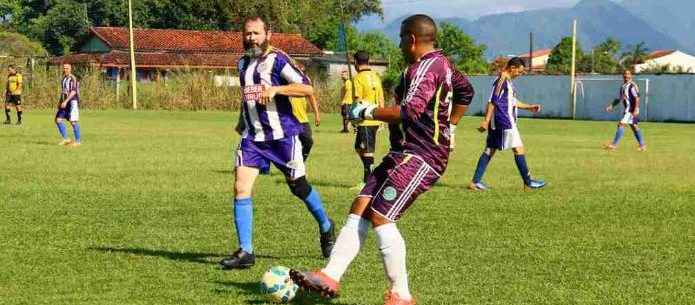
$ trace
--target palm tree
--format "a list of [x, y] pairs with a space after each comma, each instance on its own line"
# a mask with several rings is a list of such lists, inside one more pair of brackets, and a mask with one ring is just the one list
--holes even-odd
[[634, 67], [635, 65], [643, 63], [647, 58], [648, 54], [645, 42], [641, 42], [634, 45], [629, 46], [627, 52], [623, 53], [620, 60], [620, 64], [624, 67]]

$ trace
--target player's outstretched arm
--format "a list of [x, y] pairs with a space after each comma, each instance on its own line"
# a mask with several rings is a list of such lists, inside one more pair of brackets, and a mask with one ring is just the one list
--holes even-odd
[[273, 98], [277, 95], [283, 95], [293, 97], [302, 97], [309, 96], [314, 94], [313, 88], [311, 85], [296, 83], [280, 86], [267, 86], [265, 87], [260, 100], [261, 104], [266, 104]]
[[401, 106], [377, 107], [368, 103], [364, 103], [358, 102], [353, 104], [349, 112], [349, 117], [351, 121], [358, 122], [365, 120], [376, 120], [389, 123], [399, 123], [401, 120]]
[[517, 102], [517, 107], [520, 109], [528, 110], [535, 113], [540, 112], [542, 109], [542, 105], [538, 104], [527, 104], [520, 101]]
[[450, 118], [450, 123], [454, 125], [458, 125], [459, 122], [464, 115], [467, 111], [469, 107], [467, 106], [469, 105], [463, 105], [457, 104], [453, 106], [452, 112]]

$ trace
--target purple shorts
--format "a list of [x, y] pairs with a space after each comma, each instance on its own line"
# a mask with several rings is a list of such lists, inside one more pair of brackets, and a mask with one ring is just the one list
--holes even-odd
[[360, 197], [371, 197], [371, 210], [391, 221], [397, 221], [402, 215], [412, 204], [418, 196], [431, 188], [441, 176], [425, 162], [421, 157], [414, 155], [395, 152], [390, 152], [369, 177], [365, 186], [359, 194]]
[[294, 136], [276, 140], [256, 142], [245, 138], [241, 140], [236, 152], [236, 168], [241, 166], [248, 167], [257, 168], [263, 171], [267, 171], [272, 163], [288, 177], [292, 180], [305, 176], [306, 172], [305, 165], [303, 161], [302, 146], [298, 136]]

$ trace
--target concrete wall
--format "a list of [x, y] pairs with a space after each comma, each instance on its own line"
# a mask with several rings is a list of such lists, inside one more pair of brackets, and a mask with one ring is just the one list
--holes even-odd
[[[640, 119], [644, 121], [682, 121], [695, 122], [695, 76], [689, 75], [636, 75], [635, 79], [640, 88], [642, 99]], [[533, 117], [572, 118], [569, 76], [551, 76], [533, 75], [520, 77], [514, 81], [519, 99], [528, 103], [538, 103], [544, 106], [543, 112], [535, 115], [525, 111], [519, 111], [520, 116]], [[611, 75], [594, 75], [590, 76], [580, 76], [577, 81], [576, 114], [576, 119], [595, 120], [617, 120], [623, 110], [618, 110], [612, 113], [605, 112], [605, 106], [617, 97], [622, 81], [621, 76]], [[476, 95], [469, 111], [470, 114], [480, 114], [489, 99], [494, 76], [471, 76], [470, 80], [476, 91]]]

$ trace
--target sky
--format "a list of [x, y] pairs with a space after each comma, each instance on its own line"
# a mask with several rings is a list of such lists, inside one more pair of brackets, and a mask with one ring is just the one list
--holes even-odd
[[[570, 7], [576, 4], [580, 0], [382, 0], [382, 4], [384, 8], [384, 14], [385, 24], [406, 14], [419, 13], [423, 13], [428, 14], [436, 18], [461, 17], [473, 20], [481, 16], [500, 13], [514, 12], [555, 7]], [[381, 23], [377, 18], [371, 17], [360, 23], [367, 27], [376, 22]]]

